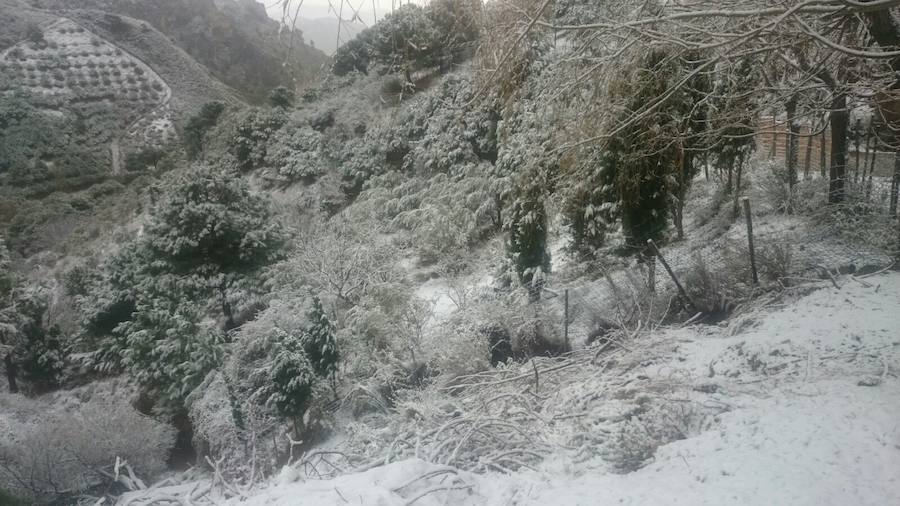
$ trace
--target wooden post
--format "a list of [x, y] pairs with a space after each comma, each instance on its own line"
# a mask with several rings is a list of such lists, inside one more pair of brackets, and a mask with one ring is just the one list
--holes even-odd
[[569, 337], [569, 290], [565, 288], [564, 295], [564, 341], [566, 350], [569, 351], [570, 350]]
[[655, 266], [656, 262], [655, 257], [651, 257], [648, 262], [648, 287], [650, 294], [656, 294], [655, 279]]
[[9, 392], [14, 394], [19, 392], [16, 379], [17, 371], [17, 364], [13, 360], [11, 350], [4, 358], [4, 365], [6, 372], [8, 382]]
[[697, 306], [687, 293], [671, 268], [662, 255], [656, 244], [652, 239], [648, 239], [648, 244], [675, 284], [680, 294], [694, 309], [698, 309]]
[[889, 204], [889, 213], [891, 217], [897, 216], [898, 200], [900, 197], [900, 149], [894, 153], [894, 164], [893, 173], [891, 181], [891, 186]]
[[807, 128], [807, 133], [805, 137], [806, 142], [805, 149], [804, 172], [804, 179], [809, 179], [810, 177], [811, 162], [812, 150], [812, 123]]
[[755, 260], [755, 252], [753, 239], [752, 220], [749, 197], [743, 197], [742, 200], [744, 212], [746, 218], [746, 222], [748, 237], [749, 252], [752, 280], [754, 284], [758, 284], [758, 277]]

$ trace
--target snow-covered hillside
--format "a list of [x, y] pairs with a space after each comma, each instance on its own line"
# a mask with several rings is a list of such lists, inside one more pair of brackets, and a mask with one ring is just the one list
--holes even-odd
[[[900, 324], [900, 273], [884, 273], [865, 278], [840, 277], [839, 288], [823, 284], [757, 307], [723, 327], [695, 326], [665, 329], [618, 344], [618, 351], [610, 353], [596, 347], [589, 352], [598, 356], [567, 376], [573, 381], [550, 394], [561, 411], [533, 438], [559, 442], [568, 420], [588, 416], [596, 431], [588, 437], [619, 439], [619, 453], [601, 450], [579, 463], [573, 448], [560, 443], [538, 467], [514, 473], [476, 474], [414, 458], [324, 480], [308, 479], [309, 468], [287, 468], [269, 484], [231, 499], [228, 504], [267, 505], [430, 505], [453, 504], [489, 505], [598, 504], [701, 504], [884, 505], [900, 497]], [[664, 400], [666, 408], [661, 416], [649, 416], [654, 411], [617, 415], [615, 401], [583, 411], [572, 400], [598, 386], [601, 381], [611, 388], [613, 398]], [[639, 468], [628, 473], [614, 464], [626, 446], [621, 444], [626, 435], [633, 446], [650, 439], [662, 443]], [[197, 482], [125, 495], [119, 504], [144, 504], [154, 495], [209, 490]], [[617, 423], [646, 431], [614, 430]], [[672, 441], [661, 440], [658, 435], [665, 432]]]

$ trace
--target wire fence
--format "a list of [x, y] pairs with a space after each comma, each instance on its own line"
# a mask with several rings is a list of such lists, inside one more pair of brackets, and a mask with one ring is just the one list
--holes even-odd
[[568, 345], [576, 347], [613, 327], [628, 324], [651, 324], [680, 310], [688, 316], [698, 315], [713, 321], [716, 313], [726, 314], [740, 298], [759, 290], [778, 289], [814, 280], [828, 280], [844, 274], [863, 274], [890, 267], [897, 257], [896, 226], [890, 217], [882, 223], [855, 224], [851, 222], [844, 224], [840, 232], [827, 225], [816, 226], [788, 217], [768, 221], [755, 229], [748, 200], [741, 221], [720, 237], [703, 242], [680, 241], [658, 248], [652, 244], [643, 258], [624, 268], [600, 271], [591, 281], [546, 286], [552, 297], [544, 302], [544, 307], [555, 305], [560, 332]]

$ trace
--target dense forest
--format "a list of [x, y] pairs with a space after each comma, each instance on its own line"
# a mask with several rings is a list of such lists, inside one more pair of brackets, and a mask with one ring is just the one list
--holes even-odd
[[[890, 470], [898, 468], [900, 256], [900, 1], [874, 0], [635, 2], [435, 0], [398, 6], [325, 57], [292, 28], [303, 2], [284, 0], [281, 28], [256, 1], [75, 2], [0, 0], [0, 352], [5, 390], [0, 396], [0, 504], [536, 504], [631, 500], [632, 504], [800, 504], [888, 504], [900, 489]], [[814, 490], [824, 477], [834, 482], [831, 494]], [[360, 8], [347, 6], [345, 22], [359, 21]]]

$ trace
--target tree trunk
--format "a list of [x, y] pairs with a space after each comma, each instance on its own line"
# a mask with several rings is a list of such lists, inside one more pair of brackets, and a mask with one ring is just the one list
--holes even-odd
[[704, 171], [705, 175], [705, 179], [708, 183], [709, 179], [709, 166], [708, 153], [704, 152], [703, 157]]
[[827, 138], [826, 134], [826, 130], [824, 127], [821, 134], [820, 145], [820, 176], [824, 179], [826, 176], [826, 172], [828, 164], [827, 155], [826, 142]]
[[693, 161], [693, 155], [688, 152], [682, 152], [682, 159], [681, 170], [679, 176], [679, 185], [675, 205], [673, 219], [677, 234], [677, 240], [684, 240], [683, 217], [684, 203], [686, 196], [688, 185], [688, 174], [693, 173], [692, 167]]
[[733, 159], [731, 163], [727, 168], [727, 175], [725, 189], [725, 194], [728, 195], [732, 194], [734, 189], [733, 186], [733, 178], [734, 166], [735, 162]]
[[772, 136], [772, 143], [769, 155], [769, 159], [773, 159], [776, 157], [778, 141], [777, 124], [777, 118], [773, 118], [773, 123], [772, 127], [773, 129]]
[[866, 187], [866, 199], [868, 200], [871, 196], [873, 185], [873, 176], [876, 159], [876, 151], [877, 143], [875, 137], [870, 134], [868, 136], [866, 145], [867, 149], [868, 168], [866, 174], [867, 174]]
[[233, 309], [227, 298], [226, 284], [219, 287], [222, 312], [225, 318], [225, 332], [232, 330], [237, 327], [236, 321], [234, 320]]
[[861, 135], [860, 131], [861, 127], [861, 120], [857, 118], [853, 131], [853, 140], [855, 151], [855, 165], [853, 179], [853, 183], [855, 184], [859, 181], [860, 171], [860, 157]]
[[804, 163], [804, 179], [809, 179], [810, 177], [811, 162], [812, 150], [812, 126], [810, 126], [807, 133], [806, 138], [805, 156]]
[[829, 188], [828, 201], [830, 205], [843, 202], [845, 198], [845, 185], [847, 158], [847, 138], [849, 123], [849, 114], [847, 108], [847, 96], [842, 92], [838, 92], [832, 100], [830, 116], [831, 138], [831, 163], [829, 173]]
[[225, 326], [225, 330], [228, 331], [232, 330], [237, 327], [236, 321], [234, 319], [233, 314], [232, 307], [230, 303], [223, 299], [222, 304], [222, 309], [226, 319]]
[[792, 201], [797, 178], [798, 142], [799, 126], [795, 120], [797, 101], [797, 96], [793, 94], [786, 104], [788, 127], [788, 133], [785, 152], [788, 186], [789, 190], [788, 194], [787, 213], [791, 213], [793, 209]]
[[894, 270], [900, 271], [900, 219], [895, 220], [896, 224], [896, 238], [894, 256]]
[[4, 364], [9, 387], [9, 393], [18, 393], [19, 389], [18, 388], [16, 379], [17, 373], [17, 366], [13, 360], [11, 354], [7, 354], [4, 358]]
[[[898, 8], [892, 8], [886, 11], [876, 11], [868, 12], [865, 16], [868, 31], [875, 43], [883, 49], [895, 49], [900, 46], [900, 24], [897, 19]], [[900, 189], [900, 150], [895, 155], [895, 159], [890, 198], [890, 212], [893, 217], [897, 211], [898, 189]], [[890, 68], [894, 71], [895, 79], [891, 86], [892, 94], [896, 93], [900, 88], [900, 72], [900, 57], [895, 57], [890, 60]], [[884, 114], [884, 110], [881, 115], [887, 119], [889, 129], [896, 132], [898, 127], [898, 119], [895, 111], [890, 107], [893, 100], [889, 100], [886, 109], [893, 114]], [[897, 257], [900, 261], [900, 220], [898, 220], [898, 232]], [[894, 145], [900, 142], [900, 136], [895, 136]]]
[[677, 240], [684, 240], [683, 217], [684, 202], [683, 198], [677, 198], [676, 206], [675, 206], [673, 219], [676, 228], [677, 236]]
[[890, 216], [896, 216], [898, 204], [898, 195], [900, 195], [900, 150], [895, 152], [894, 170], [891, 183], [890, 200], [890, 206], [889, 208]]
[[739, 154], [735, 162], [736, 168], [735, 170], [736, 174], [736, 184], [733, 193], [733, 216], [736, 218], [740, 213], [739, 196], [740, 194], [742, 171], [744, 160], [744, 154]]

